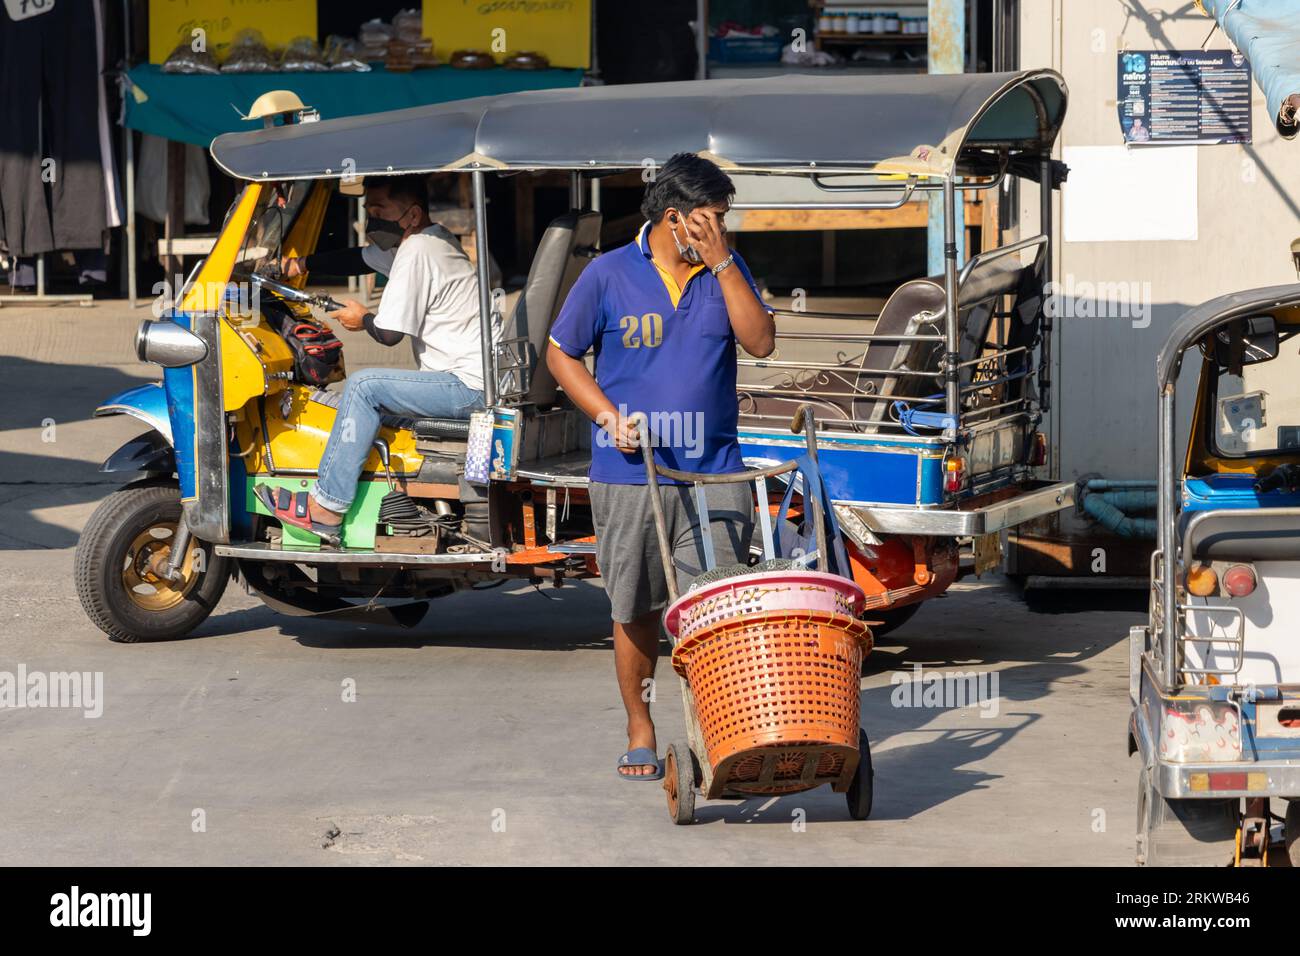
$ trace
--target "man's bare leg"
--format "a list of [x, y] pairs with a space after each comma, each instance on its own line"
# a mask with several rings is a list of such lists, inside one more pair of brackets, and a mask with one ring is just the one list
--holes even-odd
[[[649, 693], [651, 685], [647, 681], [654, 677], [660, 641], [660, 612], [656, 611], [641, 616], [627, 624], [613, 623], [616, 670], [621, 694], [627, 715], [628, 751], [643, 746], [658, 752], [654, 725], [650, 714]], [[631, 776], [646, 776], [655, 774], [657, 768], [649, 766], [621, 767], [619, 772]]]

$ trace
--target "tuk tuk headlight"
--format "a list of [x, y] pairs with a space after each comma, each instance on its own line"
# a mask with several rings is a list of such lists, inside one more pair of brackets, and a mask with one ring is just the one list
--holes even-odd
[[206, 343], [195, 334], [170, 320], [155, 321], [146, 319], [139, 328], [135, 340], [136, 354], [141, 361], [158, 364], [165, 368], [185, 367], [201, 361], [207, 356], [208, 348]]

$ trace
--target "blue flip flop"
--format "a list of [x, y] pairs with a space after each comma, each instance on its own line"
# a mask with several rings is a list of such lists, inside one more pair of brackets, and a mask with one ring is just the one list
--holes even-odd
[[[621, 779], [637, 782], [645, 782], [662, 780], [664, 771], [662, 763], [652, 749], [645, 747], [631, 749], [622, 756], [616, 767], [616, 773]], [[620, 773], [622, 767], [652, 766], [656, 768], [654, 774], [642, 775], [633, 775]]]

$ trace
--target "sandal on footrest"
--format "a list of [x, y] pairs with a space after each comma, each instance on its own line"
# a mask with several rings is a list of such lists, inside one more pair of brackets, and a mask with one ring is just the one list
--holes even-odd
[[286, 488], [275, 488], [265, 485], [259, 485], [254, 487], [254, 493], [266, 508], [283, 524], [288, 524], [319, 537], [322, 541], [335, 547], [340, 546], [341, 540], [340, 533], [341, 525], [320, 523], [311, 519], [308, 504], [309, 493], [305, 491], [293, 492]]

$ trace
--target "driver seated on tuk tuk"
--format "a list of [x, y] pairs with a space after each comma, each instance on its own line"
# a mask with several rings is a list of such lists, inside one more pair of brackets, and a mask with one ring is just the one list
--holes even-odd
[[366, 332], [379, 343], [392, 347], [410, 336], [420, 370], [367, 368], [346, 379], [334, 424], [322, 456], [315, 488], [309, 493], [259, 486], [255, 492], [275, 517], [337, 545], [340, 526], [355, 497], [357, 484], [383, 417], [465, 419], [484, 406], [477, 272], [453, 234], [429, 219], [427, 182], [422, 175], [405, 175], [367, 181], [365, 199], [368, 246], [283, 261], [282, 270], [291, 277], [315, 267], [336, 274], [377, 270], [389, 277], [375, 314], [356, 300], [344, 300], [344, 308], [328, 314], [347, 330]]

